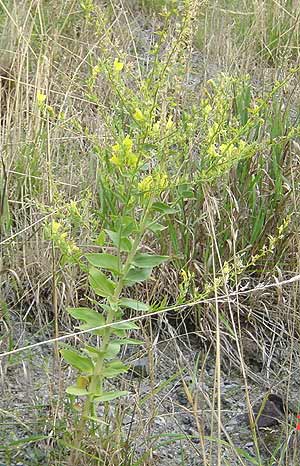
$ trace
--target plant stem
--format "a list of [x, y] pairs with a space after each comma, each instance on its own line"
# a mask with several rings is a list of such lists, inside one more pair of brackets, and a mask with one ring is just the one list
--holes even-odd
[[[75, 448], [72, 452], [69, 459], [69, 466], [76, 466], [79, 458], [79, 451], [81, 447], [85, 428], [88, 418], [94, 415], [94, 400], [95, 394], [100, 395], [103, 393], [104, 385], [104, 381], [103, 370], [105, 362], [105, 354], [106, 354], [113, 330], [111, 326], [105, 328], [102, 340], [101, 348], [101, 352], [98, 356], [88, 389], [89, 394], [84, 404], [81, 417], [74, 440], [74, 444]], [[118, 310], [118, 300], [123, 289], [126, 276], [130, 269], [134, 257], [138, 249], [145, 232], [147, 218], [152, 203], [150, 199], [147, 207], [140, 225], [140, 230], [135, 239], [125, 262], [122, 275], [119, 279], [113, 296], [108, 300], [110, 304], [106, 320], [106, 325], [114, 323], [116, 313]]]

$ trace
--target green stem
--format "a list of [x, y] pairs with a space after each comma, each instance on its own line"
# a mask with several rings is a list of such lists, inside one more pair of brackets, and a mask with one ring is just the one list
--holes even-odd
[[[108, 326], [104, 332], [101, 348], [102, 350], [95, 365], [94, 370], [89, 386], [89, 395], [83, 407], [81, 420], [78, 426], [77, 433], [74, 442], [77, 449], [80, 449], [86, 424], [89, 417], [94, 415], [94, 403], [93, 399], [96, 394], [100, 394], [103, 392], [104, 384], [103, 370], [105, 362], [105, 355], [111, 339], [112, 331], [112, 327]], [[128, 273], [134, 257], [137, 251], [145, 232], [147, 219], [152, 203], [152, 198], [146, 207], [144, 215], [140, 225], [140, 230], [133, 243], [132, 248], [128, 255], [123, 268], [122, 276], [119, 280], [115, 289], [114, 295], [109, 300], [110, 307], [109, 308], [106, 320], [106, 325], [114, 323], [116, 311], [118, 310], [118, 301], [124, 286], [124, 282]], [[78, 460], [78, 451], [75, 450], [71, 455], [69, 465], [76, 465]]]

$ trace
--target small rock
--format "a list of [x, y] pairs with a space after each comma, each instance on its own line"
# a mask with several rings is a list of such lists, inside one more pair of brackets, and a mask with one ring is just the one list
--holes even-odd
[[156, 417], [154, 421], [154, 425], [155, 424], [159, 426], [165, 426], [166, 424], [166, 420], [162, 417]]
[[180, 392], [177, 393], [177, 398], [180, 405], [184, 406], [188, 405], [188, 401], [184, 393]]
[[[258, 429], [267, 427], [271, 427], [280, 424], [285, 418], [285, 408], [283, 400], [281, 396], [274, 394], [269, 394], [262, 402], [256, 403], [253, 407], [253, 413], [256, 420], [256, 424]], [[246, 413], [244, 416], [245, 421], [249, 424], [249, 418]]]
[[190, 416], [186, 415], [182, 417], [182, 423], [187, 426], [191, 426], [192, 424], [192, 420]]
[[255, 445], [254, 444], [253, 442], [249, 442], [245, 444], [244, 448], [251, 448]]

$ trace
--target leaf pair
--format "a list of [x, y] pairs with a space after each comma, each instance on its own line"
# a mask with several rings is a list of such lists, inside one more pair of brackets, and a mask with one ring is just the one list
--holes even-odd
[[[114, 296], [115, 288], [115, 283], [102, 272], [99, 268], [102, 268], [110, 271], [118, 275], [122, 275], [122, 265], [119, 257], [105, 253], [95, 253], [86, 255], [88, 261], [91, 265], [89, 272], [89, 283], [96, 294], [102, 297], [112, 298]], [[149, 279], [153, 268], [168, 260], [168, 256], [153, 255], [147, 254], [139, 253], [134, 256], [131, 267], [127, 273], [123, 278], [125, 285], [131, 286], [137, 283], [145, 281]]]
[[[69, 308], [67, 309], [70, 315], [75, 318], [84, 322], [84, 323], [79, 326], [80, 330], [88, 330], [95, 329], [91, 331], [92, 334], [99, 335], [103, 335], [103, 330], [105, 329], [106, 321], [103, 315], [95, 310], [85, 307], [81, 307], [79, 308]], [[139, 310], [145, 311], [149, 309], [147, 305], [138, 301], [137, 301], [124, 298], [120, 301], [120, 305], [124, 305], [126, 307], [130, 307]], [[128, 322], [118, 322], [110, 324], [110, 328], [118, 330], [125, 330], [138, 329], [138, 326], [133, 322]], [[102, 329], [103, 328], [96, 329], [98, 327], [105, 327]], [[112, 332], [118, 334], [120, 332]]]

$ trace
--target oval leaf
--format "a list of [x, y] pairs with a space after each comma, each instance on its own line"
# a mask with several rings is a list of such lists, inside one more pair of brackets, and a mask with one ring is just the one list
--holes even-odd
[[121, 323], [116, 323], [111, 326], [114, 329], [120, 330], [124, 330], [139, 329], [139, 327], [133, 322], [119, 322]]
[[82, 372], [89, 374], [91, 374], [94, 368], [92, 361], [87, 357], [83, 356], [79, 353], [76, 351], [72, 349], [63, 349], [62, 348], [61, 353], [66, 362], [72, 366], [73, 367]]
[[99, 402], [103, 401], [110, 401], [119, 397], [128, 395], [128, 392], [126, 391], [112, 391], [110, 392], [104, 392], [102, 395], [98, 396], [95, 397], [94, 400]]
[[143, 268], [150, 268], [155, 267], [168, 260], [170, 256], [154, 255], [143, 253], [138, 253], [140, 254], [136, 254], [133, 260], [133, 264], [138, 267]]
[[112, 297], [114, 293], [115, 287], [115, 285], [113, 281], [107, 278], [105, 274], [104, 274], [99, 270], [93, 267], [91, 267], [89, 271], [89, 282], [92, 288], [97, 295], [104, 297]]
[[168, 204], [161, 202], [156, 202], [152, 204], [152, 209], [161, 213], [166, 214], [173, 214], [177, 213], [177, 211], [176, 209], [169, 206], [168, 205]]
[[80, 388], [76, 386], [70, 386], [66, 388], [66, 392], [69, 394], [79, 396], [85, 396], [89, 395], [88, 390], [84, 388]]
[[150, 278], [152, 272], [152, 268], [131, 268], [125, 278], [125, 284], [129, 285], [133, 285], [135, 283], [142, 282]]
[[154, 233], [160, 232], [166, 229], [167, 227], [156, 222], [153, 222], [148, 225], [148, 228]]
[[108, 235], [115, 246], [122, 251], [128, 252], [131, 251], [132, 247], [132, 243], [131, 242], [128, 238], [122, 236], [121, 237], [119, 232], [111, 231], [113, 230], [105, 230]]
[[133, 218], [129, 216], [124, 216], [120, 219], [119, 226], [119, 230], [122, 237], [127, 237], [132, 233], [134, 232], [135, 228], [135, 224]]
[[127, 298], [123, 298], [119, 301], [119, 305], [123, 307], [129, 308], [138, 311], [146, 312], [150, 310], [150, 306], [148, 304], [135, 300]]
[[129, 367], [118, 360], [114, 361], [113, 361], [105, 366], [102, 372], [103, 376], [109, 378], [115, 377], [119, 375], [128, 371]]
[[107, 359], [111, 359], [115, 358], [118, 354], [119, 353], [121, 344], [120, 344], [118, 340], [112, 340], [108, 345], [105, 353], [104, 354], [104, 358]]
[[110, 254], [104, 253], [92, 253], [90, 254], [86, 254], [85, 258], [86, 257], [88, 261], [92, 266], [106, 269], [118, 274], [119, 272], [120, 274], [119, 262], [119, 258], [116, 256]]
[[79, 320], [81, 320], [85, 322], [90, 326], [86, 328], [92, 328], [98, 326], [104, 325], [105, 324], [105, 320], [103, 316], [93, 309], [82, 307], [78, 308], [67, 308], [68, 313], [73, 317]]

